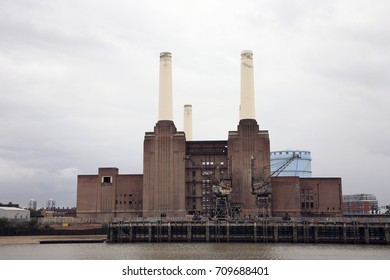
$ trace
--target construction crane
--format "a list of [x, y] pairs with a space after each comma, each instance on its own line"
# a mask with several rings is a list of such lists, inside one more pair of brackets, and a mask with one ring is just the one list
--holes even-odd
[[212, 171], [201, 168], [202, 172], [202, 175], [207, 177], [212, 184], [211, 188], [213, 193], [213, 209], [212, 218], [221, 219], [229, 218], [231, 214], [230, 213], [230, 197], [232, 193], [231, 180], [229, 179], [217, 179], [214, 175]]
[[265, 217], [271, 215], [272, 190], [271, 181], [271, 177], [275, 177], [279, 176], [282, 171], [293, 161], [297, 158], [300, 158], [300, 155], [293, 153], [293, 155], [285, 161], [282, 165], [272, 172], [271, 172], [269, 176], [265, 176], [267, 168], [268, 167], [264, 167], [262, 173], [258, 175], [255, 163], [255, 157], [253, 154], [251, 157], [252, 177], [251, 192], [256, 198], [256, 203], [258, 211], [257, 215]]

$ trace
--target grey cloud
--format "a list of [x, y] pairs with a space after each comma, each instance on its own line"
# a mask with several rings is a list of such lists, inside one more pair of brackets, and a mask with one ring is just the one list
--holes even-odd
[[41, 205], [51, 196], [62, 206], [75, 206], [76, 174], [96, 174], [98, 166], [118, 166], [121, 173], [142, 173], [142, 152], [144, 132], [153, 130], [157, 117], [158, 89], [158, 57], [160, 50], [173, 52], [174, 119], [178, 129], [182, 129], [182, 106], [187, 103], [193, 104], [194, 137], [200, 139], [226, 139], [228, 130], [235, 130], [238, 123], [240, 50], [248, 49], [254, 50], [255, 70], [256, 112], [261, 129], [269, 129], [272, 149], [279, 150], [287, 148], [311, 150], [313, 157], [313, 172], [319, 176], [342, 176], [344, 193], [368, 192], [376, 194], [382, 203], [390, 203], [385, 166], [389, 166], [389, 128], [388, 124], [389, 56], [389, 20], [386, 14], [389, 4], [385, 1], [377, 1], [369, 7], [362, 1], [272, 1], [191, 1], [119, 1], [114, 4], [103, 1], [1, 1], [0, 6], [0, 166], [0, 175], [7, 180], [0, 189], [0, 199], [27, 204], [28, 199], [35, 198]]

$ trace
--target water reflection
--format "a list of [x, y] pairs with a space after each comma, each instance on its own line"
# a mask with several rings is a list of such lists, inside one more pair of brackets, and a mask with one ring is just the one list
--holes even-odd
[[342, 260], [359, 259], [374, 259], [390, 260], [390, 246], [358, 245], [304, 244], [284, 244], [280, 243], [276, 244], [250, 243], [147, 243], [107, 244], [104, 243], [100, 244], [34, 244], [0, 245], [0, 259], [17, 260], [29, 259], [48, 260], [76, 260], [80, 259], [103, 260], [152, 260], [156, 259], [167, 260], [195, 260], [208, 259], [245, 260], [309, 260], [313, 259], [318, 260], [327, 260], [338, 259]]

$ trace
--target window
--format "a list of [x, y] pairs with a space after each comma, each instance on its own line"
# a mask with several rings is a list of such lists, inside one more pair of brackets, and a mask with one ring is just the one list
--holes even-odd
[[110, 176], [103, 176], [102, 178], [102, 182], [105, 183], [112, 183], [112, 177]]

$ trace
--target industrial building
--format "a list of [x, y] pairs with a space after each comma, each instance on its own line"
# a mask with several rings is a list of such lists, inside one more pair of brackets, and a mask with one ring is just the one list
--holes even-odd
[[355, 215], [378, 214], [379, 212], [378, 202], [375, 195], [371, 194], [354, 194], [350, 195], [343, 195], [342, 198], [343, 199], [342, 204], [342, 209], [344, 214], [349, 215]]
[[310, 165], [300, 174], [284, 173], [284, 176], [277, 176], [290, 164], [298, 159], [305, 164], [310, 163], [310, 154], [284, 154], [285, 157], [273, 158], [281, 166], [272, 171], [269, 135], [268, 131], [260, 128], [255, 116], [253, 56], [252, 51], [242, 51], [241, 56], [241, 92], [240, 117], [237, 129], [228, 132], [226, 140], [197, 141], [192, 139], [192, 105], [184, 105], [185, 131], [178, 131], [172, 118], [172, 55], [166, 52], [160, 54], [159, 107], [158, 120], [153, 130], [145, 133], [144, 140], [143, 174], [120, 174], [117, 168], [100, 167], [96, 175], [79, 175], [77, 186], [77, 217], [108, 221], [114, 218], [147, 217], [164, 217], [173, 218], [191, 215], [213, 218], [223, 218], [290, 215], [303, 216], [324, 215], [328, 216], [341, 215], [341, 178], [312, 178]]
[[30, 219], [30, 210], [24, 209], [17, 207], [9, 207], [1, 206], [0, 209], [0, 218], [5, 218], [14, 221], [29, 221]]

